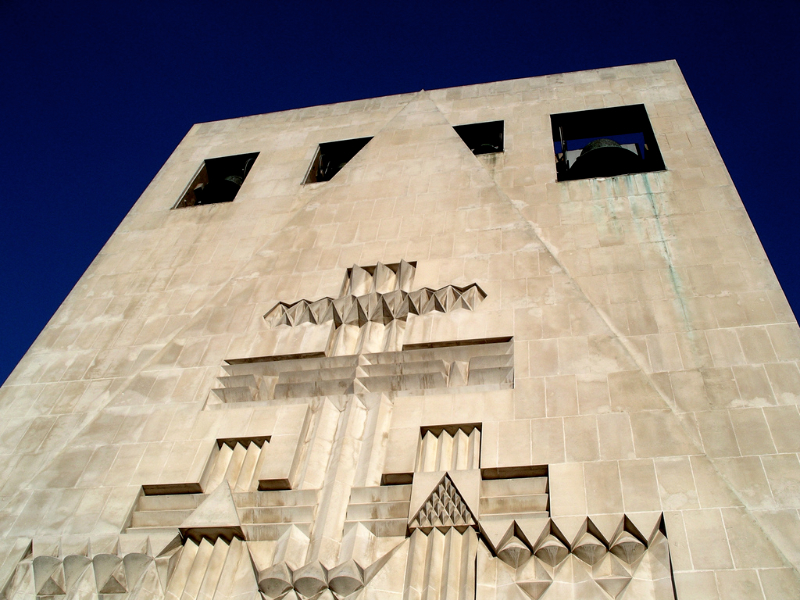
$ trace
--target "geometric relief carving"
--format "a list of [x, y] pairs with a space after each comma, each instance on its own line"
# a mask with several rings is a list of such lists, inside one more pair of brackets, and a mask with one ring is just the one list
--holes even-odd
[[460, 533], [464, 533], [468, 527], [474, 527], [477, 523], [469, 508], [451, 479], [449, 475], [445, 474], [425, 501], [422, 506], [409, 524], [409, 528], [419, 528], [426, 534], [430, 533], [433, 527], [445, 533], [450, 528], [454, 528]]
[[387, 551], [382, 552], [376, 547], [374, 534], [363, 527], [357, 525], [347, 529], [344, 536], [339, 562], [329, 569], [318, 560], [303, 564], [309, 542], [309, 538], [295, 529], [286, 532], [278, 542], [277, 549], [270, 566], [258, 572], [258, 586], [265, 597], [273, 599], [286, 598], [324, 598], [328, 599], [348, 597], [365, 587], [396, 553], [401, 545], [401, 540]]
[[196, 541], [206, 538], [213, 542], [220, 538], [230, 541], [235, 538], [244, 538], [244, 535], [236, 506], [228, 484], [224, 480], [211, 494], [207, 496], [192, 514], [180, 524], [180, 532], [183, 538], [190, 538]]
[[481, 433], [479, 424], [426, 428], [422, 433], [417, 456], [416, 472], [429, 472], [453, 470], [479, 469]]
[[381, 263], [371, 267], [352, 266], [347, 272], [340, 296], [336, 299], [327, 297], [316, 300], [299, 300], [290, 304], [279, 302], [264, 315], [264, 319], [273, 327], [280, 325], [296, 326], [305, 323], [319, 324], [332, 321], [337, 328], [343, 324], [364, 326], [369, 322], [386, 324], [395, 320], [404, 320], [410, 315], [422, 315], [432, 312], [447, 312], [461, 308], [472, 310], [487, 296], [476, 283], [462, 287], [450, 285], [434, 290], [427, 288], [411, 291], [417, 264], [402, 261], [396, 264], [385, 265]]
[[65, 575], [62, 561], [54, 557], [48, 556], [38, 556], [33, 561], [33, 567], [35, 587], [36, 594], [44, 596], [61, 595], [66, 593]]
[[454, 344], [416, 348], [406, 348], [398, 352], [371, 353], [351, 356], [311, 357], [297, 357], [285, 356], [242, 361], [230, 360], [223, 367], [227, 375], [218, 378], [223, 387], [213, 390], [206, 408], [224, 404], [238, 405], [243, 402], [295, 399], [354, 394], [381, 393], [391, 397], [421, 393], [425, 390], [480, 391], [512, 388], [514, 380], [514, 344], [509, 338], [465, 341]]
[[86, 540], [81, 544], [68, 547], [57, 544], [52, 547], [34, 540], [31, 553], [19, 562], [13, 575], [3, 592], [1, 597], [11, 600], [19, 600], [37, 597], [65, 598], [87, 600], [108, 594], [120, 600], [147, 600], [164, 598], [168, 580], [175, 571], [182, 548], [178, 536], [139, 536], [132, 538], [123, 536], [95, 541]]
[[[477, 519], [459, 490], [448, 471], [466, 471], [474, 476], [467, 479], [460, 475], [460, 481], [467, 485], [479, 476], [480, 448], [481, 432], [479, 423], [441, 427], [422, 428], [417, 454], [414, 485], [419, 489], [430, 489], [429, 493], [409, 522], [409, 528], [418, 529], [428, 536], [434, 528], [445, 534], [449, 528], [455, 528], [458, 533], [463, 534], [468, 528], [477, 526]], [[439, 479], [431, 489], [426, 477], [421, 474], [432, 474]], [[435, 473], [445, 472], [440, 476]]]
[[143, 484], [143, 491], [146, 496], [159, 495], [209, 493], [214, 491], [223, 481], [227, 482], [232, 491], [245, 492], [257, 489], [258, 485], [257, 475], [264, 456], [262, 451], [269, 440], [270, 436], [257, 436], [257, 437], [217, 439], [199, 482], [172, 484]]
[[[445, 595], [456, 598], [493, 597], [503, 588], [508, 597], [553, 600], [584, 598], [599, 600], [633, 598], [651, 600], [674, 599], [668, 543], [662, 514], [656, 512], [579, 519], [550, 517], [547, 467], [520, 467], [486, 470], [483, 480], [479, 468], [480, 424], [431, 427], [422, 428], [412, 484], [353, 489], [345, 528], [360, 528], [378, 536], [397, 536], [403, 532], [397, 524], [404, 509], [408, 512], [407, 531], [408, 555], [404, 582], [406, 593]], [[382, 511], [370, 510], [368, 502], [388, 508]], [[479, 486], [478, 502], [475, 497], [476, 481]]]
[[250, 556], [245, 542], [236, 538], [229, 541], [219, 537], [215, 542], [203, 537], [200, 541], [187, 539], [180, 553], [179, 558], [166, 587], [166, 599], [195, 598], [234, 598], [238, 596], [249, 598], [257, 597], [257, 584]]
[[262, 491], [230, 494], [239, 520], [238, 524], [231, 518], [228, 523], [198, 523], [196, 518], [187, 522], [213, 494], [181, 494], [150, 496], [144, 495], [139, 497], [132, 515], [131, 524], [125, 531], [130, 534], [148, 534], [153, 532], [177, 534], [181, 528], [190, 536], [203, 535], [203, 529], [215, 529], [215, 533], [206, 535], [214, 538], [221, 536], [227, 539], [244, 536], [247, 541], [278, 540], [289, 528], [294, 528], [306, 535], [310, 532], [317, 502], [317, 490], [288, 490], [284, 491]]
[[183, 536], [216, 538], [221, 536], [229, 541], [234, 537], [244, 537], [233, 492], [241, 495], [256, 491], [259, 485], [258, 474], [265, 455], [262, 451], [269, 440], [269, 435], [258, 437], [217, 439], [199, 482], [192, 484], [164, 484], [143, 486], [143, 495], [137, 499], [127, 532], [173, 531], [179, 528]]
[[362, 268], [356, 265], [348, 269], [339, 298], [303, 299], [290, 304], [279, 302], [263, 316], [271, 328], [282, 325], [293, 327], [306, 323], [314, 324], [333, 323], [334, 329], [326, 352], [327, 356], [341, 356], [373, 352], [396, 351], [401, 349], [405, 323], [409, 315], [423, 315], [435, 312], [444, 313], [460, 309], [473, 310], [487, 295], [475, 282], [464, 287], [449, 285], [436, 290], [428, 288], [411, 291], [416, 267], [415, 263], [402, 262], [395, 264], [379, 264]]
[[216, 489], [223, 481], [227, 482], [232, 492], [244, 492], [253, 491], [258, 488], [257, 472], [263, 455], [262, 450], [269, 440], [267, 436], [256, 438], [240, 438], [217, 440], [206, 468], [201, 480], [201, 488], [208, 493]]
[[[501, 575], [478, 582], [479, 590], [482, 585], [492, 589], [502, 580], [509, 577], [528, 596], [536, 600], [540, 598], [623, 598], [674, 599], [668, 544], [662, 515], [658, 515], [654, 529], [643, 534], [628, 517], [622, 515], [608, 538], [609, 532], [601, 533], [590, 517], [586, 519], [572, 539], [567, 539], [552, 519], [537, 519], [513, 521], [502, 535], [496, 529], [485, 537], [487, 548], [496, 558], [487, 553], [479, 557], [479, 565], [497, 561]], [[479, 573], [487, 571], [479, 566]]]
[[[240, 578], [269, 598], [345, 597], [370, 587], [387, 562], [403, 548], [406, 590], [470, 599], [507, 585], [519, 598], [672, 598], [670, 558], [661, 514], [644, 514], [583, 520], [550, 518], [547, 467], [517, 467], [480, 470], [481, 423], [422, 427], [411, 485], [387, 485], [352, 489], [344, 522], [344, 537], [336, 561], [324, 563], [310, 554], [316, 490], [274, 492], [258, 491], [254, 475], [266, 438], [218, 440], [203, 476], [203, 489], [217, 488], [211, 495], [142, 496], [170, 509], [172, 500], [198, 498], [179, 527], [185, 541], [162, 585], [168, 597], [223, 597], [222, 575], [229, 577], [228, 557], [234, 548], [245, 549], [267, 539], [274, 549], [259, 567], [255, 557]], [[110, 556], [93, 561], [94, 590], [129, 590], [131, 575], [118, 557]], [[56, 569], [45, 559], [37, 583], [57, 593], [69, 585], [71, 568]]]
[[94, 557], [92, 561], [97, 589], [100, 594], [116, 594], [128, 592], [128, 585], [123, 558], [114, 554], [100, 554]]
[[549, 517], [549, 507], [548, 476], [542, 476], [529, 476], [501, 479], [483, 479], [481, 483], [480, 510], [482, 521], [497, 520], [508, 522], [516, 516], [537, 517]]
[[455, 528], [444, 530], [434, 529], [427, 535], [418, 529], [412, 532], [406, 569], [407, 591], [408, 597], [439, 598], [471, 600], [475, 598], [481, 598], [480, 594], [476, 595], [475, 563], [479, 545], [478, 537], [474, 529], [468, 528], [462, 533]]
[[[154, 530], [148, 538], [146, 528], [131, 528], [123, 551], [121, 542], [86, 544], [82, 550], [40, 547], [20, 563], [3, 597], [22, 599], [35, 595], [71, 598], [95, 598], [100, 594], [114, 594], [121, 598], [255, 598], [259, 591], [267, 598], [343, 598], [369, 587], [396, 553], [405, 564], [405, 580], [392, 590], [471, 599], [504, 588], [514, 597], [553, 600], [579, 598], [609, 599], [644, 598], [649, 600], [673, 598], [669, 552], [662, 514], [653, 513], [585, 518], [581, 521], [548, 517], [547, 476], [481, 480], [476, 461], [475, 447], [480, 435], [479, 424], [423, 428], [413, 485], [352, 488], [338, 561], [330, 565], [308, 557], [316, 490], [230, 492], [228, 481], [238, 481], [241, 472], [222, 479], [215, 493], [141, 497], [170, 509], [174, 500], [204, 499], [199, 507], [188, 509], [191, 518], [183, 518], [184, 539]], [[260, 540], [272, 540], [267, 566], [256, 567], [252, 546]], [[245, 453], [251, 445], [240, 440], [220, 440], [217, 451], [241, 445]], [[422, 501], [412, 500], [414, 486], [429, 490]], [[291, 510], [287, 513], [258, 516], [260, 510]], [[239, 526], [236, 503], [249, 524]], [[504, 474], [540, 472], [508, 468]], [[473, 468], [426, 471], [454, 465]], [[411, 504], [419, 506], [409, 519]], [[228, 536], [222, 530], [239, 530]], [[437, 457], [431, 464], [425, 456]]]
[[400, 536], [405, 537], [408, 529], [408, 519], [412, 485], [388, 485], [386, 486], [352, 488], [346, 514], [345, 531], [349, 531], [359, 525], [376, 535], [383, 536]]
[[[269, 437], [218, 439], [198, 486], [208, 493], [157, 493], [149, 496], [145, 485], [145, 493], [137, 499], [126, 534], [179, 534], [198, 543], [205, 538], [212, 542], [222, 537], [229, 543], [238, 538], [252, 542], [277, 540], [291, 530], [304, 537], [310, 534], [318, 500], [318, 489], [259, 491], [258, 474], [266, 455], [262, 450], [269, 441]], [[169, 485], [163, 484], [157, 487], [157, 492], [168, 491]]]
[[[387, 293], [371, 292], [361, 296], [345, 296], [335, 299], [328, 297], [313, 301], [303, 299], [290, 304], [279, 301], [264, 317], [270, 326], [287, 325], [291, 327], [305, 323], [318, 324], [333, 322], [336, 327], [343, 325], [365, 326], [368, 322], [386, 324], [396, 320], [406, 320], [409, 315], [423, 315], [434, 312], [446, 313], [458, 309], [473, 310], [487, 295], [476, 283], [465, 286], [448, 285], [436, 290], [425, 288], [409, 292], [400, 289]], [[385, 267], [379, 263], [378, 267]]]

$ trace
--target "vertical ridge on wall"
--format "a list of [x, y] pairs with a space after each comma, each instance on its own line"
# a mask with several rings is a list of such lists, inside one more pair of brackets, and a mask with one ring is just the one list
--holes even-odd
[[254, 491], [257, 487], [256, 473], [258, 464], [262, 456], [262, 448], [266, 441], [242, 439], [241, 440], [219, 441], [215, 446], [209, 461], [206, 471], [201, 479], [201, 487], [207, 493], [211, 492], [226, 480], [233, 492], [243, 492]]
[[419, 598], [425, 600], [473, 600], [475, 596], [475, 569], [470, 567], [475, 564], [477, 554], [478, 540], [475, 530], [469, 527], [461, 534], [454, 528], [450, 528], [443, 532], [435, 528], [427, 536], [420, 530], [416, 530], [412, 535], [412, 546], [409, 552], [404, 598], [409, 600]]
[[235, 538], [229, 543], [221, 537], [214, 541], [204, 538], [198, 543], [188, 538], [181, 552], [178, 564], [167, 585], [166, 600], [211, 600], [215, 598], [232, 598], [241, 595], [246, 596], [256, 590], [255, 578], [247, 547], [242, 540]]
[[481, 433], [479, 427], [471, 426], [469, 431], [466, 426], [461, 426], [452, 433], [444, 429], [437, 434], [431, 429], [427, 430], [422, 436], [422, 440], [418, 451], [416, 471], [421, 472], [429, 472], [447, 470], [462, 470], [479, 468]]

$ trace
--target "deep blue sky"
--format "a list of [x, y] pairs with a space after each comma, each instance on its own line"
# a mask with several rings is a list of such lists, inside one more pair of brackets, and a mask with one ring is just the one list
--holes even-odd
[[666, 59], [677, 58], [796, 314], [800, 306], [800, 279], [795, 266], [800, 236], [798, 78], [800, 4], [799, 0], [762, 2], [531, 2], [278, 2], [68, 3], [0, 0], [0, 337], [0, 382], [4, 381], [154, 175], [193, 123], [375, 96]]

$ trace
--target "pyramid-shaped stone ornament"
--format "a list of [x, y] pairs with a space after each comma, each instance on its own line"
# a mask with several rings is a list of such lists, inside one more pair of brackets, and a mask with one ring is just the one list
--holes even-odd
[[552, 529], [551, 519], [549, 517], [535, 516], [525, 516], [521, 517], [517, 516], [514, 520], [515, 535], [527, 544], [531, 548], [536, 549], [539, 545], [550, 533]]
[[514, 530], [515, 524], [514, 520], [510, 518], [487, 518], [481, 520], [479, 526], [485, 542], [487, 542], [493, 553], [497, 554], [504, 544], [515, 532]]
[[[326, 297], [315, 300], [302, 299], [292, 303], [278, 302], [263, 317], [270, 327], [285, 325], [291, 327], [307, 324], [316, 325], [332, 321], [337, 329], [344, 324], [362, 328], [371, 322], [386, 326], [406, 321], [409, 314], [420, 315], [434, 312], [445, 313], [460, 309], [472, 311], [487, 295], [476, 282], [463, 287], [447, 285], [438, 289], [424, 288], [411, 291], [415, 267], [403, 260], [399, 264], [389, 266], [379, 263], [374, 267], [363, 268], [355, 264], [349, 269], [341, 296], [335, 299]], [[374, 269], [373, 275], [366, 269]]]
[[635, 536], [649, 546], [649, 544], [660, 529], [663, 518], [663, 513], [656, 511], [633, 513], [625, 515], [625, 528], [632, 532]]
[[[411, 500], [412, 512], [408, 527], [419, 528], [427, 534], [434, 528], [444, 531], [453, 527], [463, 533], [466, 529], [477, 525], [477, 517], [472, 507], [478, 507], [480, 471], [465, 477], [464, 472], [456, 474], [447, 472], [415, 473]], [[462, 486], [457, 486], [453, 476]], [[477, 476], [477, 486], [472, 480]], [[466, 493], [462, 494], [460, 487], [464, 488]], [[424, 501], [420, 502], [420, 497], [424, 497]]]

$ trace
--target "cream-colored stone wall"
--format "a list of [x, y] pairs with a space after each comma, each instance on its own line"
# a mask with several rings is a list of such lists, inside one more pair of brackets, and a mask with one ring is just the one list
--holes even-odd
[[[705, 599], [800, 597], [800, 413], [800, 330], [676, 62], [670, 61], [393, 96], [197, 125], [186, 136], [1, 389], [0, 584], [7, 596], [121, 594], [139, 598], [394, 597], [529, 598], [670, 598]], [[557, 183], [549, 114], [644, 103], [666, 164], [667, 171]], [[401, 264], [414, 265], [412, 279], [363, 288], [389, 307], [367, 324], [339, 326], [334, 318], [294, 324], [263, 318], [277, 303], [340, 297], [349, 268]], [[249, 152], [261, 153], [234, 203], [171, 210], [203, 159]], [[302, 185], [319, 143], [370, 135], [373, 140], [329, 182]], [[505, 122], [505, 153], [474, 157], [452, 126], [494, 120]], [[420, 309], [424, 290], [441, 291], [442, 308]]]

